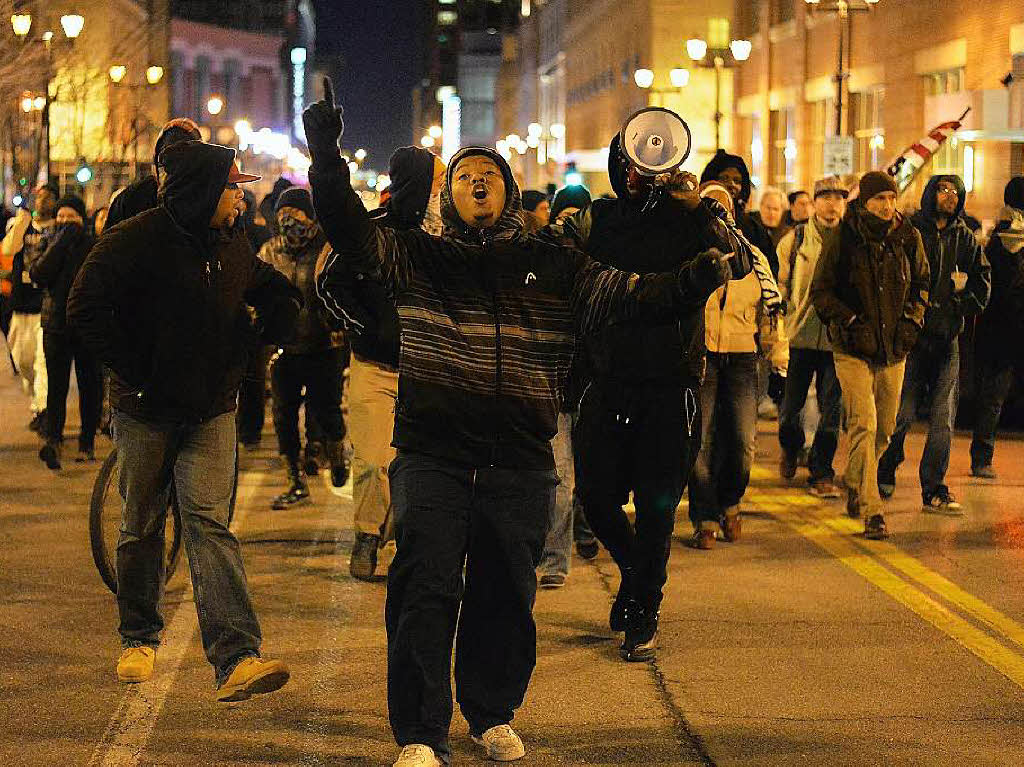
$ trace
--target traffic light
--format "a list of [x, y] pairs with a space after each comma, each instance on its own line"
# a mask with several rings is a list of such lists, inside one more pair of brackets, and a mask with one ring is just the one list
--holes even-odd
[[91, 181], [94, 176], [93, 171], [89, 165], [83, 159], [81, 162], [76, 174], [76, 178], [79, 184], [85, 184]]

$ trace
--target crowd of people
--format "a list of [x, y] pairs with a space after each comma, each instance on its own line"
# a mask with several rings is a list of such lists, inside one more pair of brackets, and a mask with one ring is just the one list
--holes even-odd
[[[1010, 179], [998, 223], [982, 248], [957, 175], [932, 176], [913, 216], [898, 211], [895, 179], [874, 170], [854, 181], [822, 177], [807, 191], [761, 190], [757, 211], [746, 161], [720, 150], [698, 178], [678, 170], [654, 179], [629, 160], [616, 134], [608, 148], [609, 195], [595, 199], [581, 186], [521, 193], [508, 163], [494, 149], [467, 146], [446, 163], [425, 148], [400, 147], [389, 162], [391, 183], [378, 210], [366, 211], [341, 155], [342, 113], [329, 88], [303, 115], [312, 162], [309, 189], [280, 182], [260, 205], [242, 186], [258, 179], [239, 170], [233, 150], [202, 142], [194, 122], [168, 122], [158, 140], [153, 171], [89, 217], [82, 200], [46, 183], [9, 221], [1, 249], [4, 331], [46, 467], [60, 470], [71, 364], [76, 371], [82, 423], [75, 460], [94, 461], [96, 433], [109, 428], [117, 451], [123, 518], [117, 552], [121, 682], [141, 682], [152, 675], [162, 627], [164, 519], [172, 486], [178, 498], [203, 642], [223, 702], [275, 691], [290, 678], [285, 662], [261, 657], [261, 626], [251, 603], [238, 542], [228, 528], [238, 452], [260, 446], [269, 368], [273, 422], [285, 477], [274, 511], [311, 503], [307, 478], [325, 468], [337, 488], [352, 479], [355, 533], [349, 572], [360, 581], [387, 579], [388, 708], [401, 767], [449, 764], [453, 652], [456, 699], [475, 739], [495, 761], [518, 760], [526, 748], [511, 726], [536, 664], [535, 590], [566, 586], [573, 552], [589, 560], [605, 547], [621, 575], [607, 621], [625, 662], [654, 659], [677, 507], [688, 490], [691, 547], [704, 552], [743, 536], [741, 504], [751, 477], [760, 398], [778, 402], [781, 481], [789, 482], [806, 466], [808, 492], [823, 500], [842, 498], [870, 540], [888, 536], [883, 500], [893, 496], [908, 429], [925, 412], [929, 428], [919, 473], [924, 511], [953, 515], [964, 512], [946, 482], [966, 327], [977, 324], [976, 363], [982, 371], [971, 459], [973, 475], [991, 479], [996, 429], [1018, 362], [1002, 339], [1018, 328], [1024, 291], [1024, 176]], [[848, 434], [849, 456], [841, 482], [833, 469], [841, 428]], [[378, 561], [389, 541], [397, 546], [393, 562]]]

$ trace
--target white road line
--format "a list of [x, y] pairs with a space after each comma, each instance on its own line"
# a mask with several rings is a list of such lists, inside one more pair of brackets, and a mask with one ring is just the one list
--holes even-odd
[[[188, 589], [163, 636], [157, 655], [156, 669], [153, 681], [129, 686], [124, 694], [90, 760], [89, 767], [130, 767], [139, 763], [185, 654], [194, 640], [198, 626], [197, 618], [192, 597], [191, 580]], [[267, 472], [259, 472], [257, 482], [240, 482], [233, 525], [236, 534], [241, 529], [247, 515], [252, 495], [263, 485], [267, 477]], [[244, 473], [242, 479], [248, 479]]]

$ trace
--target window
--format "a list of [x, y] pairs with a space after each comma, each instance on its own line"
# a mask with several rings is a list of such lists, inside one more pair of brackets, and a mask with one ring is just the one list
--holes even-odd
[[[1024, 129], [1024, 54], [1018, 54], [1013, 56], [1012, 80], [1009, 87], [1010, 108], [1009, 113], [1009, 128], [1019, 130]], [[1013, 144], [1019, 148], [1021, 144]], [[1020, 167], [1019, 164], [1011, 167]]]
[[810, 154], [806, 161], [811, 170], [811, 178], [816, 179], [824, 176], [824, 147], [825, 139], [835, 135], [835, 101], [832, 97], [807, 104], [808, 116], [808, 131], [806, 143]]
[[750, 166], [751, 182], [753, 186], [758, 187], [762, 185], [764, 169], [764, 150], [761, 135], [761, 121], [759, 113], [747, 116], [738, 116], [740, 135], [740, 147], [748, 147], [751, 160]]
[[964, 89], [964, 67], [952, 69], [928, 74], [924, 76], [925, 82], [925, 92], [927, 96], [932, 96], [958, 92]]
[[856, 142], [855, 151], [855, 166], [857, 173], [878, 169], [884, 160], [885, 140], [884, 119], [884, 88], [877, 87], [869, 90], [851, 94], [851, 124]]
[[760, 20], [761, 4], [757, 2], [743, 2], [737, 4], [735, 20], [738, 35], [744, 39], [748, 39], [758, 33], [760, 28]]
[[795, 0], [772, 0], [771, 7], [772, 19], [772, 25], [785, 23], [791, 21], [795, 15]]
[[439, 25], [450, 25], [456, 23], [458, 19], [458, 15], [456, 11], [446, 10], [438, 11], [437, 17]]
[[797, 151], [795, 136], [795, 110], [792, 106], [783, 109], [771, 111], [769, 126], [771, 146], [771, 162], [769, 170], [772, 184], [787, 191], [795, 182], [795, 170]]

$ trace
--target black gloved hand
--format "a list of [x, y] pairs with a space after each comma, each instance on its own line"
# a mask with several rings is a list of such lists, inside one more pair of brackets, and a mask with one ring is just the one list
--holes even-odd
[[303, 113], [303, 122], [307, 143], [313, 163], [321, 166], [329, 164], [334, 161], [340, 162], [340, 151], [338, 143], [344, 131], [343, 108], [335, 105], [334, 93], [330, 78], [325, 76], [323, 80], [324, 97], [306, 108]]
[[697, 301], [704, 301], [719, 287], [729, 281], [731, 274], [730, 262], [731, 254], [726, 254], [714, 247], [701, 253], [680, 271], [680, 281], [685, 298]]
[[767, 393], [769, 398], [777, 405], [782, 402], [784, 396], [786, 383], [786, 376], [773, 370], [769, 375]]
[[282, 344], [288, 342], [294, 336], [296, 320], [302, 307], [301, 301], [292, 298], [287, 298], [277, 303], [269, 316], [257, 315], [256, 327], [259, 331], [263, 342], [269, 344]]

